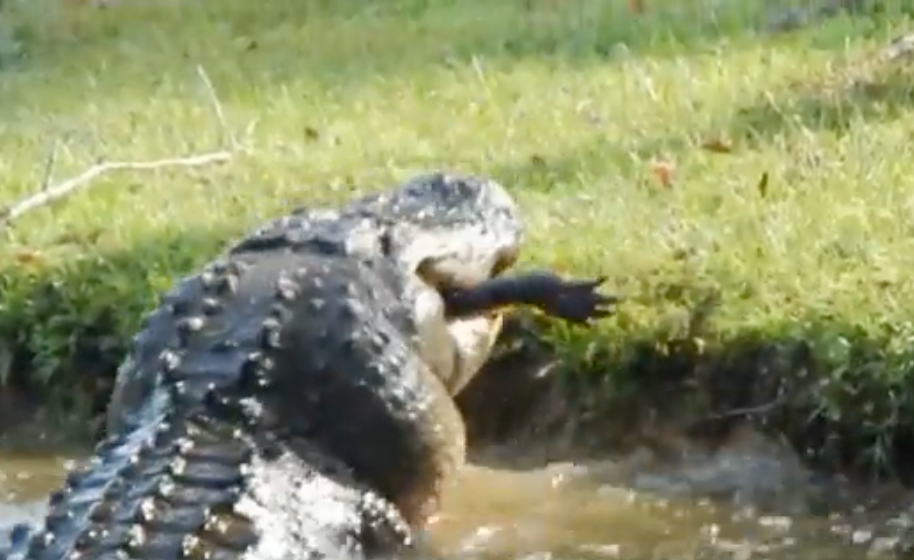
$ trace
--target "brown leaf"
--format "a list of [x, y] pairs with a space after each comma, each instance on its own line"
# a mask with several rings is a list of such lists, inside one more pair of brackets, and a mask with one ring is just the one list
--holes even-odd
[[652, 165], [652, 172], [660, 184], [665, 188], [670, 188], [672, 185], [672, 178], [674, 170], [674, 166], [671, 162], [664, 160], [655, 160]]
[[40, 264], [44, 259], [40, 252], [29, 249], [20, 249], [14, 253], [14, 260], [21, 265]]
[[733, 146], [719, 138], [713, 138], [702, 143], [701, 147], [706, 150], [717, 153], [731, 153], [733, 150]]

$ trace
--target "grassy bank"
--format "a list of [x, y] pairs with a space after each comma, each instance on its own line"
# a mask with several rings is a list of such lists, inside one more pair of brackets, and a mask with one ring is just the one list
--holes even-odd
[[[5, 230], [0, 250], [0, 375], [39, 393], [58, 411], [74, 411], [105, 387], [141, 316], [176, 278], [213, 256], [226, 241], [294, 204], [338, 201], [430, 168], [447, 167], [491, 175], [506, 183], [523, 206], [531, 229], [525, 264], [547, 265], [578, 274], [607, 274], [609, 288], [628, 297], [617, 318], [593, 333], [554, 331], [550, 335], [572, 362], [571, 386], [604, 407], [647, 408], [658, 394], [683, 396], [654, 402], [689, 410], [696, 421], [734, 416], [734, 408], [751, 407], [773, 428], [783, 429], [822, 461], [883, 468], [914, 447], [914, 243], [913, 71], [865, 60], [912, 21], [891, 9], [872, 19], [838, 17], [821, 27], [775, 38], [752, 31], [767, 4], [741, 1], [657, 3], [641, 15], [628, 13], [625, 2], [520, 0], [244, 1], [124, 0], [119, 7], [99, 11], [60, 0], [6, 2], [0, 56], [0, 200], [11, 203], [41, 188], [50, 146], [59, 140], [54, 176], [72, 176], [97, 160], [156, 159], [215, 149], [227, 140], [196, 67], [204, 68], [223, 106], [227, 126], [248, 151], [222, 166], [109, 174], [58, 204], [32, 211]], [[672, 183], [659, 181], [659, 161], [672, 165]]]

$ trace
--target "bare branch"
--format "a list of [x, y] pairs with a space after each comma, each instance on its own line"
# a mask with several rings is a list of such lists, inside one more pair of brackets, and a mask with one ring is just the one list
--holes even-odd
[[193, 167], [229, 161], [233, 156], [232, 152], [224, 151], [209, 153], [177, 158], [173, 158], [144, 162], [102, 162], [91, 167], [78, 176], [49, 187], [10, 206], [0, 210], [0, 227], [6, 227], [14, 220], [34, 209], [64, 197], [98, 177], [108, 172], [120, 170], [149, 170], [170, 167]]
[[196, 70], [206, 89], [215, 114], [230, 145], [230, 149], [187, 156], [147, 161], [137, 161], [131, 162], [121, 161], [99, 162], [75, 177], [53, 185], [52, 177], [61, 143], [59, 140], [54, 142], [44, 166], [44, 174], [41, 186], [38, 192], [4, 208], [0, 208], [0, 230], [8, 228], [13, 221], [30, 211], [65, 197], [103, 174], [120, 170], [152, 170], [170, 167], [193, 167], [228, 162], [240, 149], [239, 144], [229, 128], [219, 98], [203, 66], [197, 65]]

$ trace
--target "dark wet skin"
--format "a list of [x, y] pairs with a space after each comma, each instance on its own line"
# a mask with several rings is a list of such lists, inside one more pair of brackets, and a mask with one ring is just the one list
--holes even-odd
[[[119, 372], [108, 415], [108, 435], [95, 449], [91, 460], [74, 469], [48, 499], [48, 515], [34, 527], [19, 526], [0, 560], [117, 560], [125, 558], [168, 560], [274, 560], [278, 558], [359, 559], [404, 554], [417, 548], [413, 533], [434, 513], [441, 491], [465, 461], [465, 426], [445, 380], [477, 374], [460, 359], [436, 362], [438, 355], [486, 356], [498, 321], [488, 321], [490, 332], [469, 335], [470, 340], [437, 336], [450, 328], [441, 316], [439, 293], [451, 318], [493, 313], [512, 306], [533, 305], [550, 316], [581, 325], [610, 314], [617, 298], [596, 292], [603, 280], [566, 280], [548, 271], [489, 277], [515, 262], [523, 237], [517, 207], [502, 186], [485, 178], [433, 173], [335, 210], [318, 210], [280, 217], [250, 233], [202, 269], [179, 280], [146, 317]], [[432, 285], [476, 285], [432, 294]]]
[[462, 317], [499, 310], [503, 308], [524, 305], [536, 307], [550, 317], [561, 319], [573, 324], [582, 325], [611, 316], [615, 311], [614, 306], [622, 299], [618, 296], [602, 294], [595, 290], [605, 282], [605, 277], [585, 280], [564, 279], [550, 271], [538, 270], [493, 278], [471, 288], [453, 289], [442, 292], [448, 317]]

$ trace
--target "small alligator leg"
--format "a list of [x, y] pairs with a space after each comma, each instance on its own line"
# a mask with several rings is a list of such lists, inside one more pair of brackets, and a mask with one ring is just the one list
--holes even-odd
[[601, 294], [595, 290], [606, 280], [602, 277], [589, 280], [566, 280], [549, 271], [534, 271], [508, 276], [502, 276], [481, 283], [471, 288], [447, 290], [443, 294], [447, 317], [464, 317], [518, 305], [531, 305], [538, 308], [548, 315], [576, 324], [587, 324], [590, 320], [608, 317], [613, 313], [612, 306], [620, 301], [621, 297]]

